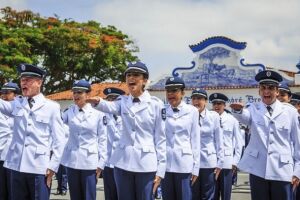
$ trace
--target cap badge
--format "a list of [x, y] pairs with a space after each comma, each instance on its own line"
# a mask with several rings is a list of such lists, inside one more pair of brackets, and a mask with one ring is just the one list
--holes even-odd
[[108, 89], [108, 93], [111, 93], [111, 89]]
[[216, 94], [214, 94], [214, 96], [216, 99], [218, 95]]
[[25, 65], [21, 65], [21, 70], [24, 71], [26, 70], [26, 66]]
[[170, 81], [174, 81], [174, 80], [173, 76], [171, 79], [170, 77]]
[[268, 78], [269, 77], [271, 76], [271, 72], [269, 71], [268, 70], [266, 74]]

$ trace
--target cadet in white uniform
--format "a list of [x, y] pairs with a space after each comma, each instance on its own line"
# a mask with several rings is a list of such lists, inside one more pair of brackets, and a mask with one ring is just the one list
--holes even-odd
[[96, 110], [88, 103], [86, 101], [91, 90], [90, 84], [85, 80], [74, 81], [72, 89], [74, 103], [68, 109], [64, 111], [62, 116], [63, 120], [69, 127], [69, 138], [65, 148], [61, 163], [63, 165], [67, 167], [67, 173], [71, 200], [96, 200], [96, 188], [97, 180], [102, 170], [104, 169], [107, 157], [107, 127], [106, 129], [107, 122], [105, 114]]
[[[40, 91], [45, 73], [45, 71], [35, 66], [27, 64], [22, 64], [17, 68], [21, 76], [20, 82], [22, 93], [24, 97], [17, 98], [11, 102], [0, 100], [0, 111], [4, 114], [14, 118], [14, 125], [12, 142], [9, 148], [6, 160], [4, 166], [12, 170], [12, 186], [13, 190], [12, 197], [13, 200], [24, 200], [31, 199], [40, 200], [49, 199], [51, 181], [53, 174], [57, 171], [65, 143], [65, 134], [61, 117], [59, 104], [45, 98]], [[50, 153], [51, 141], [53, 141], [52, 150], [53, 148], [53, 154], [50, 160]]]
[[166, 125], [167, 151], [167, 165], [165, 177], [162, 181], [162, 196], [164, 200], [190, 200], [192, 197], [191, 187], [195, 182], [199, 174], [200, 160], [200, 127], [198, 121], [198, 110], [194, 107], [185, 103], [182, 99], [184, 96], [184, 91], [185, 85], [183, 80], [179, 77], [172, 77], [167, 79], [165, 86], [167, 99], [169, 104], [166, 107]]
[[121, 200], [145, 200], [154, 199], [154, 194], [161, 180], [164, 176], [166, 167], [166, 152], [165, 119], [165, 111], [163, 102], [156, 97], [150, 95], [144, 88], [147, 82], [149, 74], [146, 65], [140, 62], [136, 63], [130, 63], [125, 71], [126, 81], [130, 95], [128, 96], [120, 96], [116, 101], [112, 102], [105, 101], [98, 97], [91, 98], [89, 101], [97, 105], [96, 108], [102, 111], [114, 114], [121, 115], [123, 122], [123, 127], [119, 144], [114, 151], [110, 161], [114, 166], [114, 172], [118, 195]]
[[[298, 113], [299, 114], [298, 119], [300, 119], [300, 95], [298, 94], [293, 93], [292, 95], [291, 93], [291, 102], [290, 100], [291, 105], [293, 105], [296, 109]], [[293, 191], [294, 195], [293, 199], [296, 200], [300, 200], [300, 187], [298, 186], [296, 187], [298, 188]]]
[[244, 109], [242, 104], [231, 104], [235, 117], [242, 123], [250, 126], [251, 138], [242, 158], [238, 165], [238, 169], [250, 173], [251, 198], [257, 200], [274, 200], [283, 199], [288, 200], [292, 199], [292, 184], [295, 188], [299, 184], [300, 170], [300, 154], [299, 147], [300, 143], [299, 116], [296, 110], [288, 104], [279, 102], [276, 98], [279, 93], [278, 87], [278, 83], [282, 81], [281, 75], [274, 71], [266, 70], [258, 73], [255, 78], [259, 83], [259, 94], [262, 100], [261, 102], [249, 104]]
[[289, 103], [291, 99], [291, 95], [292, 95], [291, 91], [287, 84], [283, 83], [281, 83], [278, 88], [279, 90], [279, 96], [278, 94], [277, 99], [281, 102]]
[[217, 112], [208, 110], [206, 106], [208, 97], [206, 91], [201, 89], [197, 89], [192, 91], [191, 100], [192, 98], [192, 103], [198, 110], [199, 114], [198, 118], [200, 127], [201, 145], [200, 156], [200, 168], [199, 177], [196, 181], [192, 188], [192, 192], [193, 200], [199, 200], [197, 199], [208, 200], [214, 200], [216, 180], [220, 173], [223, 166], [224, 159], [223, 140], [223, 133], [222, 129], [220, 125], [220, 117]]
[[[107, 200], [118, 200], [116, 185], [114, 178], [114, 174], [113, 170], [114, 166], [111, 164], [110, 159], [115, 149], [118, 145], [119, 140], [121, 135], [122, 127], [122, 120], [120, 116], [114, 114], [106, 113], [105, 114], [107, 118], [107, 149], [108, 155], [106, 164], [103, 173], [104, 190], [105, 198]], [[106, 100], [109, 101], [114, 101], [119, 95], [123, 95], [126, 93], [122, 90], [117, 88], [110, 87], [112, 88], [106, 88], [103, 92], [106, 96]]]
[[232, 180], [233, 175], [237, 169], [237, 164], [241, 157], [242, 148], [243, 144], [243, 140], [241, 132], [240, 133], [239, 122], [230, 114], [225, 111], [226, 102], [228, 101], [228, 97], [226, 95], [219, 93], [214, 93], [209, 96], [210, 101], [213, 105], [213, 110], [219, 113], [220, 117], [220, 124], [223, 131], [224, 158], [224, 163], [220, 175], [217, 180], [215, 196], [216, 200], [221, 198], [223, 200], [231, 200]]
[[[13, 127], [14, 125], [14, 119], [11, 117], [9, 117], [0, 113], [0, 200], [10, 200], [12, 191], [11, 184], [11, 170], [4, 167], [3, 166], [12, 138]], [[6, 101], [13, 101], [17, 95], [21, 92], [19, 87], [16, 83], [10, 82], [6, 82], [1, 89], [0, 94], [1, 92], [1, 98]]]

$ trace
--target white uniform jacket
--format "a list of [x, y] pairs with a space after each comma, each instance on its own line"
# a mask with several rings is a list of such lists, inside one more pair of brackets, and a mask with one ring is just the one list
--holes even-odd
[[10, 142], [11, 144], [12, 134], [12, 128], [14, 128], [10, 126], [10, 121], [11, 121], [9, 116], [3, 115], [0, 111], [0, 161], [4, 161], [6, 158], [7, 152], [9, 148]]
[[107, 159], [106, 166], [111, 168], [115, 167], [111, 164], [110, 159], [115, 149], [118, 145], [119, 140], [121, 135], [122, 127], [122, 120], [120, 116], [114, 115], [116, 116], [116, 120], [113, 116], [113, 114], [105, 113], [105, 114], [107, 118], [107, 155], [108, 155]]
[[165, 118], [165, 111], [163, 102], [156, 97], [152, 96], [146, 90], [139, 98], [141, 102], [137, 103], [133, 103], [133, 96], [119, 96], [115, 102], [109, 102], [102, 99], [96, 108], [104, 112], [121, 115], [123, 122], [123, 127], [119, 143], [114, 152], [110, 161], [114, 166], [128, 171], [139, 172], [157, 172], [156, 174], [161, 177], [164, 177], [166, 166], [166, 151]]
[[172, 107], [169, 105], [166, 106], [166, 115], [167, 117], [165, 125], [166, 127], [167, 149], [167, 165], [166, 170], [167, 172], [186, 173], [191, 173], [194, 175], [198, 176], [199, 172], [200, 164], [200, 127], [198, 121], [199, 113], [197, 109], [192, 105], [188, 105], [182, 101], [178, 107], [179, 112], [173, 112]]
[[284, 104], [276, 100], [276, 102], [272, 105], [273, 109], [272, 117], [262, 102], [250, 104], [239, 113], [234, 113], [235, 117], [244, 124], [250, 126], [251, 138], [242, 158], [237, 167], [242, 170], [268, 180], [291, 181], [293, 175], [300, 177], [300, 139], [299, 118], [296, 109], [292, 108], [291, 105]]
[[63, 120], [69, 127], [69, 138], [65, 148], [61, 163], [64, 166], [76, 169], [87, 170], [91, 170], [99, 168], [104, 169], [107, 157], [107, 129], [106, 127], [107, 121], [104, 113], [98, 111], [93, 108], [90, 104], [86, 104], [82, 109], [82, 112], [79, 111], [79, 106], [72, 104], [68, 109], [64, 111], [62, 116]]
[[230, 114], [225, 111], [220, 115], [221, 119], [221, 126], [223, 130], [223, 134], [224, 154], [224, 159], [223, 168], [226, 169], [232, 169], [232, 165], [238, 166], [237, 165], [241, 157], [242, 148], [243, 142], [242, 134], [241, 134], [239, 126], [239, 122], [234, 118], [232, 114]]
[[199, 118], [201, 142], [201, 148], [200, 153], [201, 157], [200, 164], [200, 168], [217, 168], [215, 167], [221, 168], [223, 167], [224, 157], [223, 131], [221, 127], [220, 126], [220, 117], [218, 113], [214, 111], [209, 111], [208, 109], [204, 109], [200, 114], [202, 115], [197, 118]]
[[[46, 169], [48, 168], [56, 172], [59, 166], [64, 147], [66, 142], [65, 133], [61, 116], [60, 108], [59, 104], [45, 98], [42, 93], [33, 97], [34, 101], [33, 108], [29, 108], [27, 97], [20, 97], [15, 99], [14, 101], [8, 102], [0, 100], [0, 109], [4, 114], [14, 118], [14, 122], [13, 137], [8, 152], [4, 166], [13, 170], [27, 173], [44, 174], [46, 173]], [[53, 154], [50, 161], [50, 156], [51, 142], [53, 141], [52, 146]]]

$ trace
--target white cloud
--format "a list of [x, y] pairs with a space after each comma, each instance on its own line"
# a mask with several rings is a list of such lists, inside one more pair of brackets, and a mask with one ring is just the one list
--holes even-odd
[[134, 38], [139, 46], [141, 51], [140, 55], [149, 66], [154, 66], [151, 71], [157, 76], [161, 73], [159, 71], [167, 65], [170, 73], [173, 66], [182, 65], [189, 66], [193, 56], [192, 52], [187, 48], [189, 44], [194, 44], [199, 42], [210, 36], [219, 35], [227, 36], [238, 41], [246, 41], [248, 45], [243, 55], [249, 63], [262, 63], [268, 66], [279, 67], [295, 71], [295, 65], [298, 61], [300, 54], [300, 38], [299, 34], [300, 28], [299, 17], [300, 1], [294, 0], [280, 1], [282, 0], [253, 0], [197, 1], [174, 0], [164, 1], [154, 0], [150, 1], [132, 0], [126, 1], [116, 0], [102, 2], [95, 6], [94, 13], [96, 19], [106, 24], [112, 24], [119, 28]]

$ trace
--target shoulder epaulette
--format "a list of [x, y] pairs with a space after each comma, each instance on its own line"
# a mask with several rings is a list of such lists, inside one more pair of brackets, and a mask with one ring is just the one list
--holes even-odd
[[296, 110], [297, 110], [292, 104], [284, 102], [281, 103], [284, 105], [290, 107]]

